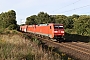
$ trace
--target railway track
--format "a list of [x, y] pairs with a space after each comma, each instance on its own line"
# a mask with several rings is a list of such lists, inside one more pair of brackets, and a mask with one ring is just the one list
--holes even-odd
[[40, 36], [32, 34], [29, 34], [30, 36], [35, 37], [42, 41], [43, 42], [47, 45], [52, 46], [50, 47], [55, 47], [59, 49], [60, 49], [60, 51], [65, 53], [77, 59], [78, 60], [90, 60], [90, 45], [86, 43], [78, 42], [70, 42], [58, 43], [51, 40], [45, 37], [43, 37], [41, 38]]
[[90, 55], [90, 49], [85, 47], [86, 46], [82, 47], [84, 46], [80, 44], [80, 45], [76, 43], [72, 44], [74, 43], [61, 43], [64, 45], [75, 48], [82, 53], [84, 53]]

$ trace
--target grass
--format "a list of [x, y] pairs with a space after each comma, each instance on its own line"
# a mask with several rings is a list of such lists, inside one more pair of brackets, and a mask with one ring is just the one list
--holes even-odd
[[38, 38], [32, 37], [30, 37], [26, 35], [21, 33], [14, 30], [10, 31], [5, 31], [8, 32], [1, 35], [0, 36], [0, 60], [73, 60], [66, 55], [62, 53], [58, 54], [57, 52], [54, 52], [53, 48], [54, 50], [54, 48], [46, 46], [44, 46], [40, 43], [42, 42], [37, 39]]
[[[9, 36], [5, 35], [1, 35], [0, 38], [1, 36], [0, 45], [0, 53], [1, 51], [0, 56], [0, 60], [21, 60], [25, 58], [26, 59], [27, 59], [26, 56], [30, 56], [28, 55], [33, 56], [33, 54], [31, 54], [31, 49], [32, 51], [31, 46], [31, 44], [26, 44], [30, 42], [26, 41], [24, 41], [24, 39], [19, 37], [18, 35], [12, 35], [14, 36], [8, 35]], [[31, 58], [31, 60], [32, 60], [32, 59]]]
[[56, 53], [54, 53], [50, 51], [47, 50], [46, 52], [46, 50], [42, 48], [42, 45], [38, 46], [38, 42], [35, 38], [33, 42], [23, 37], [22, 34], [17, 35], [19, 34], [7, 34], [9, 35], [5, 34], [4, 35], [0, 35], [0, 60], [62, 60], [60, 58], [61, 56]]

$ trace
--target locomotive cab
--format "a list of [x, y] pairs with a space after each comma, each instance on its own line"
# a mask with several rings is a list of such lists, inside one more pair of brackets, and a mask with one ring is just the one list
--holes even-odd
[[65, 31], [64, 33], [64, 28], [62, 24], [60, 25], [61, 24], [57, 25], [54, 25], [54, 38], [57, 39], [63, 38]]

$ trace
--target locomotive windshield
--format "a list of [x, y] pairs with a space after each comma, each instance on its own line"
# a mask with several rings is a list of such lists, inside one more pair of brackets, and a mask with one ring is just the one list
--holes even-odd
[[54, 29], [63, 29], [63, 26], [60, 26], [56, 25], [55, 24]]

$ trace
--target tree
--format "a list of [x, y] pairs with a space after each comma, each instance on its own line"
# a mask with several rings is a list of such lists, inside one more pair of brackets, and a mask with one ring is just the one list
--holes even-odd
[[34, 15], [26, 18], [26, 22], [24, 22], [28, 25], [37, 24], [36, 17], [38, 16]]
[[51, 23], [51, 18], [47, 13], [42, 12], [38, 13], [37, 17], [38, 23], [38, 24], [45, 23]]
[[54, 16], [55, 18], [55, 23], [64, 24], [64, 28], [72, 28], [73, 26], [73, 20], [68, 17], [64, 15], [58, 15]]
[[74, 23], [74, 29], [76, 29], [77, 33], [81, 35], [87, 35], [89, 33], [90, 23], [90, 16], [85, 15], [81, 15]]
[[[8, 26], [15, 24], [13, 25], [17, 26], [16, 22], [17, 24], [16, 19], [16, 12], [13, 10], [8, 10], [10, 11], [3, 13], [3, 11], [0, 15], [0, 20], [1, 24], [0, 22], [2, 28], [5, 28], [3, 29], [10, 27]], [[15, 29], [16, 29], [16, 28], [15, 27]]]
[[52, 17], [46, 13], [42, 12], [38, 13], [37, 17], [36, 15], [32, 15], [32, 16], [26, 18], [26, 23], [27, 25], [34, 24], [35, 24], [48, 23], [53, 23], [55, 21], [53, 17]]

